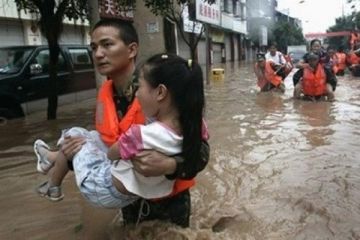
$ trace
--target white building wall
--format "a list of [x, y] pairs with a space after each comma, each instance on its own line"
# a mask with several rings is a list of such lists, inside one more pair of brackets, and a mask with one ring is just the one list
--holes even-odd
[[231, 40], [230, 42], [231, 35], [229, 33], [225, 33], [225, 47], [226, 55], [225, 57], [226, 61], [230, 61], [231, 59]]
[[198, 44], [198, 60], [199, 64], [206, 64], [206, 44], [205, 40], [200, 40]]
[[180, 35], [179, 33], [178, 35], [178, 45], [179, 43], [178, 47], [179, 51], [178, 55], [185, 59], [189, 59], [191, 57], [190, 50], [190, 49], [183, 39]]
[[239, 60], [238, 47], [238, 41], [237, 34], [235, 34], [233, 35], [234, 49], [234, 61], [238, 61]]
[[[40, 28], [36, 25], [38, 16], [34, 14], [25, 13], [24, 11], [18, 12], [14, 1], [6, 0], [0, 0], [0, 46], [21, 45], [36, 45], [47, 44], [45, 37], [40, 32]], [[75, 44], [90, 44], [90, 38], [88, 34], [89, 30], [89, 25], [88, 21], [81, 22], [80, 20], [75, 22], [68, 19], [64, 19], [64, 31], [59, 41], [60, 43]], [[74, 23], [78, 27], [74, 28]]]
[[24, 35], [23, 26], [22, 22], [19, 20], [13, 19], [15, 20], [9, 19], [0, 19], [0, 46], [8, 46], [13, 45], [11, 46], [20, 45], [24, 45], [25, 43]]

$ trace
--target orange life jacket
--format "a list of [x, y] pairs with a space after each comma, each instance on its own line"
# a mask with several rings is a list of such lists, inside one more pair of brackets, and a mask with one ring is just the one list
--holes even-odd
[[96, 114], [96, 129], [100, 134], [102, 139], [106, 145], [110, 146], [117, 141], [118, 137], [127, 131], [132, 124], [145, 124], [145, 118], [142, 112], [140, 104], [136, 98], [134, 100], [128, 108], [126, 115], [121, 119], [119, 119], [113, 99], [113, 80], [106, 80], [102, 86], [99, 91], [97, 99]]
[[346, 68], [346, 54], [342, 52], [338, 52], [336, 53], [337, 59], [337, 65], [336, 63], [338, 71], [341, 70], [345, 70]]
[[261, 89], [266, 85], [268, 81], [267, 80], [265, 77], [264, 72], [260, 68], [258, 64], [259, 63], [256, 63], [254, 69], [255, 75], [256, 73], [257, 79], [258, 79], [257, 84], [260, 88]]
[[322, 65], [318, 63], [315, 74], [313, 71], [308, 68], [304, 68], [302, 84], [303, 90], [304, 95], [311, 96], [320, 96], [325, 94], [326, 92], [326, 76], [325, 71]]
[[276, 75], [276, 73], [273, 69], [270, 61], [266, 61], [265, 67], [265, 71], [263, 72], [258, 65], [257, 63], [255, 66], [256, 70], [255, 70], [258, 80], [257, 84], [261, 89], [265, 86], [268, 81], [276, 87], [279, 86], [282, 81], [282, 80], [281, 76]]
[[352, 65], [353, 64], [360, 64], [360, 58], [353, 52], [352, 52], [348, 54], [347, 59], [348, 64]]
[[[129, 107], [127, 112], [123, 118], [119, 119], [113, 99], [113, 80], [106, 80], [102, 86], [99, 91], [97, 99], [96, 114], [96, 128], [100, 135], [102, 139], [106, 145], [110, 146], [116, 142], [119, 136], [126, 132], [132, 124], [145, 124], [145, 119], [139, 101], [135, 98]], [[187, 180], [183, 180], [177, 179], [174, 184], [173, 191], [170, 196], [175, 195], [195, 185], [195, 179]]]
[[291, 57], [288, 55], [284, 55], [285, 61], [286, 59], [285, 72], [286, 76], [291, 72], [294, 66], [293, 65], [292, 60], [291, 62]]
[[339, 70], [338, 67], [338, 59], [336, 54], [334, 54], [334, 55], [330, 57], [331, 67], [331, 69], [335, 75]]

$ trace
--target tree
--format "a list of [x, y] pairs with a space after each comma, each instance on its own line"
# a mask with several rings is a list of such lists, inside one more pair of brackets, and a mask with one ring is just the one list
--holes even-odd
[[[340, 17], [335, 19], [335, 25], [331, 26], [327, 29], [327, 32], [349, 31], [351, 31], [360, 28], [360, 13], [358, 12], [353, 12], [353, 13], [347, 16]], [[349, 37], [347, 36], [340, 36], [336, 37], [330, 37], [325, 39], [325, 42], [329, 44], [329, 46], [330, 46], [336, 49], [337, 47], [341, 46], [345, 49], [349, 48]]]
[[[188, 46], [191, 54], [191, 58], [197, 61], [197, 57], [196, 50], [198, 43], [200, 40], [204, 31], [203, 25], [199, 34], [191, 33], [185, 33], [183, 26], [183, 19], [182, 14], [184, 10], [188, 7], [189, 11], [189, 17], [195, 18], [195, 0], [144, 0], [145, 6], [149, 8], [152, 13], [157, 16], [162, 16], [168, 20], [176, 24], [177, 27], [182, 38]], [[203, 0], [211, 4], [215, 2], [215, 0]], [[195, 29], [195, 21], [193, 27]]]
[[39, 22], [40, 30], [47, 40], [49, 48], [49, 72], [50, 80], [48, 88], [48, 100], [47, 119], [56, 119], [56, 115], [58, 102], [57, 91], [57, 66], [60, 50], [58, 41], [63, 29], [63, 21], [65, 17], [69, 18], [70, 20], [75, 19], [75, 20], [79, 19], [84, 20], [87, 15], [88, 9], [86, 0], [76, 0], [78, 1], [70, 0], [15, 0], [18, 10], [19, 11], [24, 10], [25, 12], [36, 13], [39, 17]]
[[277, 44], [278, 49], [284, 52], [286, 52], [287, 46], [290, 45], [301, 45], [306, 44], [306, 41], [303, 35], [302, 30], [301, 28], [287, 21], [285, 21], [281, 20], [275, 24], [271, 34], [272, 38], [271, 41], [275, 41]]

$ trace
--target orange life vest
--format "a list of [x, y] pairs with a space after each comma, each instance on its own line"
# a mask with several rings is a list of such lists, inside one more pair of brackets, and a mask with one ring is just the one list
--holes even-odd
[[334, 55], [330, 57], [331, 69], [335, 75], [339, 70], [338, 65], [338, 59], [336, 54], [334, 54]]
[[265, 86], [268, 81], [276, 87], [279, 86], [282, 81], [282, 79], [280, 76], [276, 75], [276, 73], [273, 69], [270, 61], [266, 61], [265, 67], [265, 71], [263, 72], [259, 67], [257, 63], [255, 66], [255, 72], [257, 76], [258, 80], [257, 84], [261, 89]]
[[320, 96], [325, 94], [326, 92], [326, 76], [325, 71], [322, 65], [318, 63], [315, 74], [313, 71], [308, 68], [304, 68], [302, 84], [303, 90], [304, 95], [311, 96]]
[[347, 61], [350, 65], [355, 64], [360, 64], [360, 58], [353, 52], [352, 52], [348, 54]]
[[338, 52], [336, 53], [337, 59], [337, 65], [336, 63], [338, 71], [341, 70], [345, 70], [346, 68], [346, 54], [342, 52]]
[[257, 84], [260, 88], [261, 89], [266, 85], [268, 81], [267, 80], [265, 77], [264, 72], [260, 68], [258, 64], [259, 63], [256, 63], [254, 69], [255, 75], [256, 73], [257, 79], [258, 79]]
[[284, 55], [285, 61], [286, 59], [285, 72], [286, 76], [291, 72], [294, 66], [293, 65], [292, 60], [291, 62], [291, 57], [288, 55]]
[[[135, 98], [129, 107], [127, 112], [123, 118], [119, 119], [113, 99], [113, 80], [106, 80], [102, 86], [99, 91], [97, 99], [96, 114], [96, 128], [100, 135], [102, 139], [106, 145], [110, 146], [116, 142], [119, 136], [126, 132], [132, 124], [145, 124], [145, 119], [139, 101]], [[195, 185], [195, 179], [187, 180], [183, 180], [177, 179], [174, 184], [173, 191], [170, 196], [175, 195]]]
[[119, 119], [113, 99], [113, 80], [106, 80], [102, 86], [99, 91], [97, 99], [96, 114], [96, 129], [100, 134], [102, 139], [106, 145], [110, 146], [117, 141], [118, 137], [127, 131], [132, 124], [145, 124], [145, 118], [142, 112], [140, 104], [136, 98], [134, 100], [128, 108], [126, 115], [121, 119]]

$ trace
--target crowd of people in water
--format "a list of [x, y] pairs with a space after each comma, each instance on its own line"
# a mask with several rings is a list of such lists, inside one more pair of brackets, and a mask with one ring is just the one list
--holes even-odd
[[294, 91], [293, 95], [295, 99], [322, 100], [333, 101], [335, 98], [334, 92], [337, 85], [337, 76], [344, 76], [346, 71], [356, 77], [360, 77], [360, 36], [353, 30], [349, 40], [349, 51], [345, 52], [343, 47], [335, 48], [331, 46], [325, 49], [322, 45], [320, 39], [315, 39], [310, 42], [309, 50], [298, 63], [294, 64], [289, 56], [277, 50], [276, 42], [269, 45], [268, 53], [258, 52], [256, 62], [254, 69], [257, 79], [257, 84], [262, 92], [272, 91], [285, 92], [285, 88], [284, 81], [288, 74], [295, 68], [297, 70], [293, 76]]
[[[76, 127], [63, 131], [56, 147], [52, 148], [41, 139], [36, 140], [33, 146], [36, 157], [36, 170], [47, 175], [47, 179], [37, 187], [37, 193], [42, 197], [54, 202], [63, 200], [62, 182], [69, 171], [74, 171], [75, 179], [80, 192], [89, 203], [97, 207], [121, 209], [124, 225], [137, 224], [143, 221], [154, 220], [167, 221], [182, 227], [189, 227], [191, 208], [191, 195], [189, 189], [194, 186], [196, 175], [205, 168], [209, 160], [209, 135], [203, 118], [205, 102], [203, 73], [199, 64], [172, 54], [162, 53], [152, 56], [139, 67], [135, 65], [139, 44], [137, 32], [132, 24], [115, 19], [102, 19], [91, 30], [91, 44], [93, 59], [98, 72], [107, 77], [99, 91], [96, 101], [95, 132]], [[293, 77], [295, 98], [323, 99], [333, 102], [337, 81], [336, 76], [343, 76], [347, 67], [354, 76], [360, 76], [360, 41], [352, 41], [352, 51], [345, 53], [340, 47], [336, 52], [334, 48], [323, 49], [320, 40], [315, 39], [310, 42], [310, 50], [295, 67], [290, 58], [277, 50], [276, 44], [271, 44], [268, 53], [258, 53], [254, 71], [261, 91], [276, 91], [285, 92], [284, 78], [295, 68], [299, 68]]]

